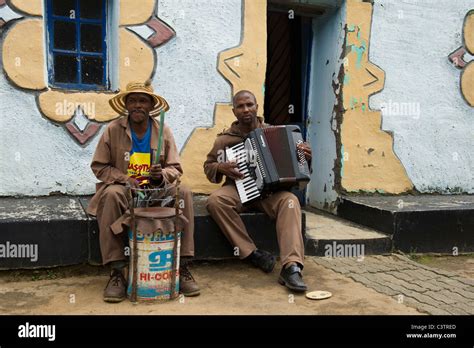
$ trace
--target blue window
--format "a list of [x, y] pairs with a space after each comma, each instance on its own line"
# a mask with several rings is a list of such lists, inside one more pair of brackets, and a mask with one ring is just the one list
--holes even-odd
[[93, 90], [105, 90], [110, 88], [107, 73], [107, 48], [106, 37], [107, 21], [106, 0], [46, 0], [48, 47], [49, 51], [48, 58], [48, 73], [50, 86], [68, 89]]

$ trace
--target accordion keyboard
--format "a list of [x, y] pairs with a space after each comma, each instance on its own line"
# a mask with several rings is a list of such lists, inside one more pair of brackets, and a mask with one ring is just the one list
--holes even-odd
[[251, 144], [247, 141], [226, 149], [227, 161], [233, 161], [237, 163], [237, 169], [245, 176], [241, 179], [235, 180], [236, 187], [242, 203], [243, 204], [260, 197], [263, 184], [259, 179], [260, 175], [258, 168], [252, 170], [251, 161], [255, 153], [252, 148], [248, 148]]

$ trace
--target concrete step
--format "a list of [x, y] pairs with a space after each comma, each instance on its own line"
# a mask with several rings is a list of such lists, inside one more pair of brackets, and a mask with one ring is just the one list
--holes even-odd
[[[474, 252], [474, 196], [435, 197], [397, 196], [393, 197], [344, 197], [338, 211], [339, 217], [309, 208], [303, 213], [303, 235], [306, 255], [323, 256], [355, 256], [359, 253], [366, 255], [388, 253], [394, 248], [407, 252], [443, 252], [452, 253], [454, 246], [460, 252]], [[59, 196], [31, 198], [0, 198], [0, 269], [34, 268], [85, 263], [100, 264], [99, 233], [96, 219], [87, 215], [85, 209], [91, 197], [76, 197]], [[197, 259], [218, 259], [235, 257], [234, 251], [205, 208], [206, 196], [195, 196], [195, 250]], [[259, 248], [269, 250], [278, 256], [278, 248], [275, 230], [275, 222], [259, 211], [240, 214], [250, 234]], [[16, 256], [11, 252], [16, 245]]]
[[[84, 213], [91, 197], [74, 197], [58, 196], [56, 197], [22, 198], [0, 198], [0, 269], [34, 268], [73, 265], [87, 262], [93, 264], [102, 264], [99, 245], [99, 232], [96, 219]], [[206, 196], [196, 196], [194, 201], [195, 213], [195, 259], [213, 259], [232, 258], [236, 257], [233, 249], [205, 208]], [[275, 230], [275, 223], [264, 214], [259, 212], [248, 212], [241, 215], [250, 235], [254, 240], [257, 246], [278, 255], [278, 247]], [[305, 217], [303, 213], [302, 235], [305, 228]]]
[[334, 257], [360, 257], [364, 255], [385, 254], [389, 254], [392, 249], [392, 241], [390, 237], [377, 231], [324, 212], [309, 208], [306, 208], [306, 237], [307, 239], [305, 251], [307, 255]]
[[[195, 259], [212, 259], [235, 258], [234, 250], [207, 211], [205, 207], [207, 196], [194, 196], [195, 222]], [[254, 241], [257, 247], [271, 252], [276, 255], [280, 254], [275, 231], [275, 221], [271, 219], [261, 212], [254, 211], [240, 214], [248, 232]], [[304, 237], [305, 224], [305, 217], [303, 213], [302, 230], [301, 232]]]
[[89, 219], [85, 213], [77, 197], [40, 197], [36, 198], [0, 198], [0, 269], [33, 268], [79, 264], [87, 261], [91, 254], [91, 240], [88, 229]]
[[393, 247], [404, 252], [414, 252], [421, 253], [425, 252], [446, 253], [450, 254], [457, 253], [468, 253], [474, 251], [474, 195], [401, 195], [397, 196], [343, 196], [337, 211], [338, 216], [377, 230], [391, 236], [393, 241]]

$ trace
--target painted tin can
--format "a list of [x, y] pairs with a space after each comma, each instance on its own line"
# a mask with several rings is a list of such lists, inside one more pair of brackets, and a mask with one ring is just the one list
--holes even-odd
[[[174, 243], [178, 243], [177, 250], [176, 270], [180, 270], [179, 269], [180, 232], [177, 233], [177, 241], [175, 241], [173, 231], [162, 231], [161, 229], [151, 233], [143, 233], [137, 230], [137, 248], [138, 252], [137, 273], [137, 300], [141, 301], [156, 300], [168, 300], [172, 299], [172, 293], [171, 288], [172, 278], [175, 277], [175, 292], [179, 293], [179, 276], [177, 271], [173, 275], [172, 268]], [[127, 290], [127, 296], [131, 298], [133, 273], [132, 267], [129, 267], [129, 282]], [[133, 234], [130, 228], [128, 234], [129, 238], [130, 248], [133, 252]]]

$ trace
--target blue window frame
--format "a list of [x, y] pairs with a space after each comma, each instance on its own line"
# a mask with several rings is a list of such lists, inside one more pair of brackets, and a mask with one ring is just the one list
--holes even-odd
[[49, 51], [48, 58], [48, 73], [50, 86], [67, 89], [94, 90], [105, 90], [110, 88], [107, 73], [107, 44], [106, 40], [107, 16], [107, 0], [46, 0], [48, 47]]

